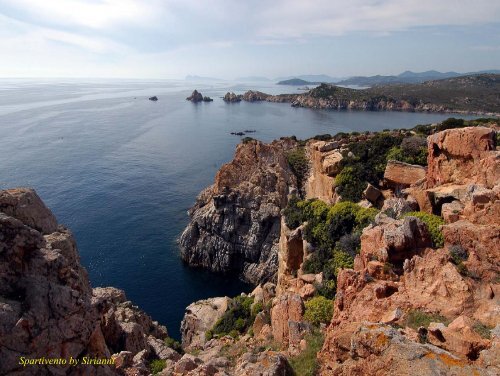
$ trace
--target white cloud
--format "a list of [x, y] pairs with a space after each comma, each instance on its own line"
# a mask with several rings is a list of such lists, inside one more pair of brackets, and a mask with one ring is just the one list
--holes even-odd
[[[145, 24], [156, 16], [155, 8], [150, 2], [134, 0], [102, 0], [96, 1], [74, 0], [2, 0], [3, 3], [20, 10], [31, 16], [47, 22], [63, 25], [81, 26], [98, 29], [110, 27], [116, 24], [130, 23]], [[154, 0], [151, 3], [155, 4]]]
[[[213, 66], [220, 53], [228, 57], [226, 66], [244, 64], [241, 52], [230, 53], [244, 46], [247, 61], [252, 54], [247, 51], [286, 43], [306, 45], [313, 39], [329, 38], [329, 43], [337, 37], [354, 34], [358, 36], [390, 38], [392, 34], [405, 30], [414, 30], [422, 27], [457, 26], [467, 27], [471, 30], [489, 23], [494, 24], [497, 31], [500, 18], [500, 1], [482, 0], [310, 0], [255, 0], [249, 1], [217, 0], [209, 1], [187, 0], [0, 0], [0, 49], [2, 53], [0, 68], [2, 73], [29, 71], [46, 75], [73, 75], [77, 71], [83, 75], [92, 75], [93, 71], [105, 75], [125, 74], [133, 76], [148, 69], [153, 74], [179, 74], [188, 70], [197, 74], [197, 67]], [[495, 52], [498, 40], [484, 40], [468, 41], [467, 45], [475, 44], [478, 51]], [[277, 65], [287, 64], [283, 56], [272, 56]], [[205, 54], [206, 64], [198, 59], [202, 50]]]

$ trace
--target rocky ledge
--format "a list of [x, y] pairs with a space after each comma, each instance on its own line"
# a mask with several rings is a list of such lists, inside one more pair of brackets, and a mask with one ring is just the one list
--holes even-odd
[[216, 175], [215, 183], [200, 193], [195, 204], [189, 211], [191, 221], [180, 237], [181, 256], [185, 262], [192, 266], [204, 267], [216, 272], [238, 272], [244, 280], [255, 284], [273, 279], [277, 270], [278, 261], [277, 256], [281, 211], [287, 204], [287, 195], [291, 189], [296, 189], [296, 179], [287, 162], [285, 153], [296, 146], [296, 142], [289, 139], [266, 144], [254, 140], [238, 145], [233, 161], [223, 166]]

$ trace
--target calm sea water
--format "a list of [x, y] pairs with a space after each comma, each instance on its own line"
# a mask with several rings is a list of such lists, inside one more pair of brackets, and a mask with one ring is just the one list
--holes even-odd
[[[305, 138], [318, 134], [409, 127], [422, 123], [436, 122], [449, 116], [436, 114], [341, 112], [292, 108], [288, 104], [250, 103], [225, 104], [219, 97], [229, 90], [241, 93], [251, 88], [271, 93], [292, 92], [297, 89], [273, 85], [262, 87], [226, 84], [195, 84], [182, 81], [140, 81], [0, 80], [0, 189], [22, 186], [34, 187], [59, 220], [71, 229], [76, 237], [82, 261], [88, 271], [93, 286], [114, 286], [125, 290], [128, 298], [166, 326], [172, 336], [178, 337], [180, 323], [186, 306], [196, 300], [213, 296], [234, 295], [252, 289], [231, 276], [224, 277], [185, 267], [179, 257], [176, 240], [188, 221], [187, 210], [193, 203], [200, 190], [212, 183], [216, 172], [222, 164], [230, 161], [240, 137], [229, 135], [233, 131], [256, 129], [252, 137], [266, 141], [289, 135]], [[185, 99], [195, 87], [215, 100], [211, 103], [192, 104]], [[147, 100], [152, 94], [159, 97], [158, 103]]]

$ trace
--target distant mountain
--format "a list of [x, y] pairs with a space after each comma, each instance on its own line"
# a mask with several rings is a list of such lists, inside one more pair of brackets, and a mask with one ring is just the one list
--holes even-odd
[[299, 86], [314, 84], [320, 84], [317, 82], [310, 82], [302, 79], [296, 78], [280, 81], [276, 84], [280, 85]]
[[306, 81], [310, 83], [334, 83], [339, 81], [343, 79], [343, 78], [332, 77], [327, 75], [321, 74], [317, 74], [319, 75], [301, 75], [293, 76], [279, 77], [274, 80], [277, 81], [283, 81], [293, 79], [300, 79]]
[[433, 70], [429, 70], [431, 71], [419, 72], [406, 71], [396, 76], [383, 76], [379, 75], [373, 76], [354, 76], [336, 83], [340, 85], [374, 86], [392, 84], [415, 83], [421, 83], [427, 81], [451, 78], [465, 76], [480, 74], [496, 74], [500, 73], [500, 70], [487, 70], [483, 71], [462, 73], [454, 72], [441, 72]]
[[187, 75], [185, 78], [186, 81], [217, 81], [221, 82], [222, 81], [226, 81], [226, 80], [218, 78], [210, 77], [206, 77], [194, 75]]
[[271, 81], [269, 78], [260, 76], [247, 76], [245, 77], [239, 77], [235, 79], [235, 81], [242, 82], [269, 82]]

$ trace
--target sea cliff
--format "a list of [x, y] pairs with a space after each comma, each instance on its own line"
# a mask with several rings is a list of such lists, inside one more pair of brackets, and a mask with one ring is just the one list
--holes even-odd
[[[234, 271], [257, 286], [249, 295], [205, 299], [188, 305], [182, 325], [182, 346], [169, 338], [166, 329], [127, 300], [123, 291], [113, 288], [92, 288], [70, 231], [57, 223], [54, 216], [32, 189], [18, 188], [0, 192], [0, 374], [176, 375], [289, 375], [300, 374], [345, 375], [359, 374], [402, 375], [422, 374], [491, 375], [500, 373], [499, 281], [500, 267], [500, 152], [497, 147], [499, 126], [496, 120], [461, 124], [446, 123], [393, 132], [323, 136], [305, 141], [285, 138], [267, 145], [253, 140], [238, 146], [234, 160], [220, 169], [213, 185], [202, 192], [190, 213], [191, 221], [181, 238], [182, 256], [187, 262], [221, 272]], [[20, 358], [113, 359], [112, 364], [20, 365]]]

